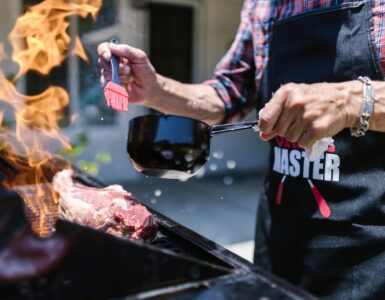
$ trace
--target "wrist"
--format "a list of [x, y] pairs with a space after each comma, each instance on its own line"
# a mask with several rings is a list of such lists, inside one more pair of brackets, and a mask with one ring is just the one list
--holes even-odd
[[342, 83], [339, 83], [341, 90], [343, 90], [344, 97], [344, 101], [345, 105], [344, 104], [345, 118], [345, 127], [349, 128], [358, 127], [360, 123], [359, 118], [361, 108], [362, 100], [362, 83], [357, 80], [353, 80], [355, 81], [350, 81]]
[[370, 126], [369, 129], [372, 130], [376, 131], [385, 132], [385, 83], [382, 81], [373, 81], [372, 84], [374, 89], [375, 99], [374, 109], [372, 117], [370, 122]]
[[165, 82], [164, 84], [165, 79], [164, 77], [156, 73], [155, 78], [148, 91], [147, 96], [144, 100], [144, 105], [151, 108], [156, 108], [158, 103], [162, 97], [162, 92]]

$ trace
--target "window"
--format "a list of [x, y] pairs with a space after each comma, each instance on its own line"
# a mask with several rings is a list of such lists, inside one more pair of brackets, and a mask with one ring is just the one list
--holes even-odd
[[152, 3], [149, 5], [150, 19], [150, 58], [158, 73], [183, 82], [191, 82], [192, 78], [192, 48], [193, 32], [193, 8], [189, 6], [181, 6], [166, 4], [160, 4]]

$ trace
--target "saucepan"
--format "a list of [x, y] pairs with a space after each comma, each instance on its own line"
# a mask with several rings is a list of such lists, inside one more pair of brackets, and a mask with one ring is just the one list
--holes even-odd
[[212, 135], [221, 133], [241, 130], [253, 128], [256, 132], [258, 129], [258, 121], [215, 125], [211, 127], [201, 121], [185, 117], [170, 115], [146, 115], [134, 118], [129, 121], [129, 126], [127, 146], [127, 150], [131, 163], [137, 171], [145, 175], [171, 179], [186, 179], [191, 177], [198, 173], [208, 160], [210, 152], [210, 142]]

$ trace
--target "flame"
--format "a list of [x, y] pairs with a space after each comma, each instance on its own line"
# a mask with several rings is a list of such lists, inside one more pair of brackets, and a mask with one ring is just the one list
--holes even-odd
[[[54, 191], [49, 184], [55, 171], [68, 166], [59, 155], [51, 153], [53, 149], [67, 149], [71, 147], [68, 139], [60, 133], [59, 123], [63, 117], [70, 100], [68, 94], [63, 88], [56, 86], [50, 86], [40, 94], [32, 96], [24, 95], [18, 92], [13, 81], [7, 78], [0, 68], [0, 104], [12, 109], [15, 125], [10, 127], [5, 126], [5, 110], [0, 108], [0, 155], [12, 166], [18, 171], [1, 183], [8, 188], [18, 188], [23, 192], [23, 186], [33, 186], [38, 189], [33, 193], [22, 192], [23, 198], [29, 208], [38, 215], [39, 220], [34, 228], [37, 232], [43, 235], [48, 234], [45, 229], [47, 216], [52, 210], [52, 204], [46, 203], [47, 193], [57, 202]], [[18, 18], [14, 27], [8, 37], [13, 50], [11, 56], [13, 61], [17, 63], [19, 67], [15, 80], [23, 76], [29, 71], [33, 70], [44, 76], [48, 75], [53, 68], [61, 65], [70, 54], [77, 55], [84, 60], [88, 60], [79, 36], [73, 42], [67, 32], [70, 25], [67, 17], [74, 16], [79, 16], [84, 18], [90, 15], [95, 19], [98, 11], [102, 5], [102, 0], [80, 0], [69, 2], [65, 0], [45, 0], [40, 3], [29, 8], [23, 15]], [[0, 43], [0, 62], [8, 59], [3, 44]]]
[[73, 50], [73, 54], [77, 55], [83, 60], [88, 62], [88, 58], [84, 50], [83, 46], [79, 37], [76, 37], [75, 42], [74, 48]]
[[8, 58], [7, 57], [7, 56], [4, 49], [4, 46], [1, 42], [0, 45], [0, 61], [2, 61]]
[[[75, 2], [68, 2], [68, 0], [45, 0], [42, 3], [32, 6], [24, 15], [17, 19], [16, 24], [9, 36], [10, 41], [14, 50], [13, 52], [12, 59], [19, 64], [20, 68], [17, 78], [30, 70], [34, 70], [44, 75], [48, 75], [52, 68], [58, 66], [65, 60], [67, 52], [71, 39], [67, 32], [69, 24], [66, 18], [74, 15], [78, 15], [84, 18], [90, 13], [95, 20], [98, 11], [101, 5], [101, 0], [79, 0]], [[75, 53], [82, 58], [86, 57], [84, 50], [78, 37], [75, 42]]]

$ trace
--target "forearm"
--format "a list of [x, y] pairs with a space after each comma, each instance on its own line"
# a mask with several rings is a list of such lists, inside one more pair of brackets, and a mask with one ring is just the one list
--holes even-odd
[[200, 120], [210, 125], [217, 124], [223, 120], [225, 115], [225, 108], [223, 102], [218, 95], [212, 86], [205, 84], [184, 84], [174, 80], [158, 75], [157, 76], [157, 86], [145, 102], [146, 106], [153, 108], [167, 114], [175, 114]]

